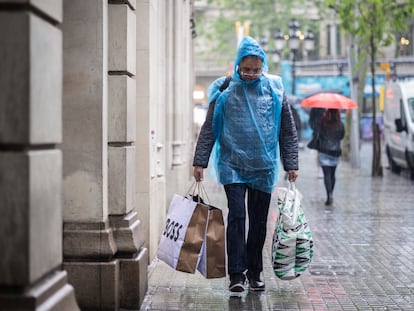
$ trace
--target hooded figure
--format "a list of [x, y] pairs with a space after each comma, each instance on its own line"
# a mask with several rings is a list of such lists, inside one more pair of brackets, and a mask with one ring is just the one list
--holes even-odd
[[[262, 251], [265, 239], [267, 216], [271, 195], [277, 182], [279, 153], [281, 157], [281, 161], [290, 181], [295, 181], [298, 174], [298, 138], [291, 110], [286, 98], [282, 82], [280, 77], [268, 74], [267, 60], [264, 51], [252, 37], [244, 37], [240, 44], [234, 64], [234, 71], [228, 86], [224, 91], [222, 87], [226, 77], [220, 77], [211, 84], [208, 89], [209, 107], [206, 120], [201, 129], [194, 157], [194, 176], [197, 182], [203, 180], [203, 168], [207, 167], [211, 155], [212, 168], [219, 183], [223, 184], [227, 195], [229, 212], [227, 230], [228, 271], [230, 275], [230, 291], [242, 291], [245, 279], [245, 271], [250, 283], [250, 290], [264, 290], [264, 283], [259, 279], [262, 268]], [[246, 219], [245, 196], [247, 191], [248, 197], [249, 230], [247, 242], [245, 238], [245, 223]]]
[[[235, 62], [233, 77], [229, 87], [217, 97], [213, 120], [213, 131], [216, 141], [213, 157], [218, 179], [221, 184], [238, 183], [245, 183], [254, 188], [262, 191], [271, 193], [274, 189], [278, 173], [278, 142], [283, 96], [283, 86], [279, 77], [266, 75], [267, 65], [265, 53], [259, 45], [252, 39], [248, 37], [241, 42]], [[256, 78], [251, 80], [243, 80], [240, 74], [240, 62], [247, 56], [256, 56], [262, 60], [262, 65]]]

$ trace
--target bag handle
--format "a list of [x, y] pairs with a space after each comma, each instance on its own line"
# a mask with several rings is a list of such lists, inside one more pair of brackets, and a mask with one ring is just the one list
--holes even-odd
[[194, 181], [186, 193], [186, 196], [189, 195], [192, 197], [194, 197], [197, 193], [198, 195], [198, 203], [201, 203], [201, 196], [205, 197], [207, 202], [210, 204], [210, 200], [204, 187], [204, 186], [200, 180], [200, 182]]
[[206, 202], [211, 205], [210, 200], [208, 196], [204, 186], [202, 182], [198, 182], [199, 186], [199, 195], [201, 195], [206, 198]]
[[297, 218], [298, 209], [296, 206], [297, 193], [297, 189], [295, 183], [293, 182], [289, 182], [288, 191], [292, 190], [294, 194], [293, 199], [291, 210], [292, 218], [295, 222]]
[[283, 202], [285, 202], [288, 194], [290, 190], [291, 190], [295, 192], [296, 191], [296, 187], [294, 182], [287, 181], [289, 182], [287, 182], [288, 184], [286, 188], [286, 191], [285, 195], [283, 199]]
[[[194, 196], [196, 192], [197, 184], [198, 183], [194, 181], [189, 188], [186, 193], [184, 197], [188, 196], [189, 194], [191, 197], [195, 197]], [[199, 201], [198, 203], [200, 203]]]
[[[290, 211], [292, 214], [294, 220], [296, 216], [296, 208], [294, 208], [295, 204], [294, 205], [296, 198], [296, 193], [297, 189], [295, 183], [296, 182], [292, 182], [288, 181], [288, 185], [287, 186], [285, 195], [283, 199], [283, 201], [285, 204], [288, 195], [290, 191], [293, 191], [294, 194], [292, 208]], [[284, 204], [280, 204], [279, 210], [281, 213], [282, 205], [284, 206]]]

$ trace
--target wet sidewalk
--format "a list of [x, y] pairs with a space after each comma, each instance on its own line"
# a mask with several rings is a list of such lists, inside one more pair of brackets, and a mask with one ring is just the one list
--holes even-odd
[[[370, 142], [362, 144], [361, 155], [361, 169], [353, 169], [348, 162], [341, 162], [338, 167], [333, 207], [324, 206], [325, 196], [323, 179], [319, 178], [316, 163], [316, 153], [307, 149], [300, 150], [300, 176], [295, 184], [303, 195], [303, 207], [312, 231], [314, 240], [314, 257], [309, 269], [300, 277], [291, 281], [281, 281], [274, 275], [271, 264], [271, 241], [277, 214], [277, 206], [272, 202], [268, 220], [268, 235], [264, 250], [264, 269], [263, 274], [266, 285], [266, 291], [259, 293], [249, 292], [247, 286], [245, 292], [236, 295], [228, 291], [228, 278], [207, 280], [197, 272], [195, 275], [175, 271], [157, 259], [149, 266], [149, 289], [143, 303], [141, 310], [297, 310], [414, 310], [414, 182], [409, 179], [408, 174], [396, 175], [384, 168], [384, 178], [371, 178], [371, 161], [372, 147]], [[211, 203], [222, 208], [226, 214], [226, 201], [222, 188], [212, 183], [205, 182]], [[282, 179], [278, 186], [287, 186]]]

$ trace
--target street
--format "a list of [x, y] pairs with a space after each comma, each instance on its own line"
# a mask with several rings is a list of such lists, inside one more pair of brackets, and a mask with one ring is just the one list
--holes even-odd
[[[372, 142], [363, 142], [361, 149], [361, 169], [352, 168], [349, 162], [340, 162], [336, 175], [337, 179], [334, 194], [334, 204], [328, 207], [324, 206], [325, 194], [322, 178], [318, 178], [318, 170], [316, 166], [316, 153], [306, 148], [300, 150], [300, 173], [296, 185], [303, 195], [303, 206], [305, 214], [312, 231], [314, 242], [314, 257], [309, 269], [300, 277], [291, 281], [283, 281], [276, 278], [271, 265], [271, 244], [274, 227], [277, 217], [277, 207], [273, 198], [268, 219], [268, 235], [264, 250], [264, 269], [263, 274], [266, 285], [266, 292], [258, 293], [248, 292], [248, 285], [243, 293], [236, 295], [228, 291], [228, 278], [206, 280], [198, 272], [194, 275], [175, 271], [162, 262], [155, 260], [149, 268], [149, 290], [140, 310], [317, 310], [414, 310], [414, 207], [414, 183], [404, 171], [401, 176], [395, 175], [385, 168], [383, 178], [371, 178]], [[222, 188], [211, 181], [205, 181], [207, 191], [212, 204], [221, 208], [226, 214], [226, 202]], [[278, 185], [284, 187], [283, 173]], [[386, 163], [384, 157], [381, 162]]]

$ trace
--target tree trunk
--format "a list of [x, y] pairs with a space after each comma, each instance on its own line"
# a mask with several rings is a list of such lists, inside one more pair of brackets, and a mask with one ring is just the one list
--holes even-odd
[[381, 163], [381, 144], [379, 126], [377, 123], [376, 112], [376, 100], [375, 77], [375, 58], [376, 52], [375, 39], [372, 33], [370, 40], [371, 64], [371, 74], [372, 78], [371, 80], [372, 94], [373, 116], [372, 124], [373, 138], [373, 148], [372, 171], [372, 177], [382, 177], [383, 173]]

